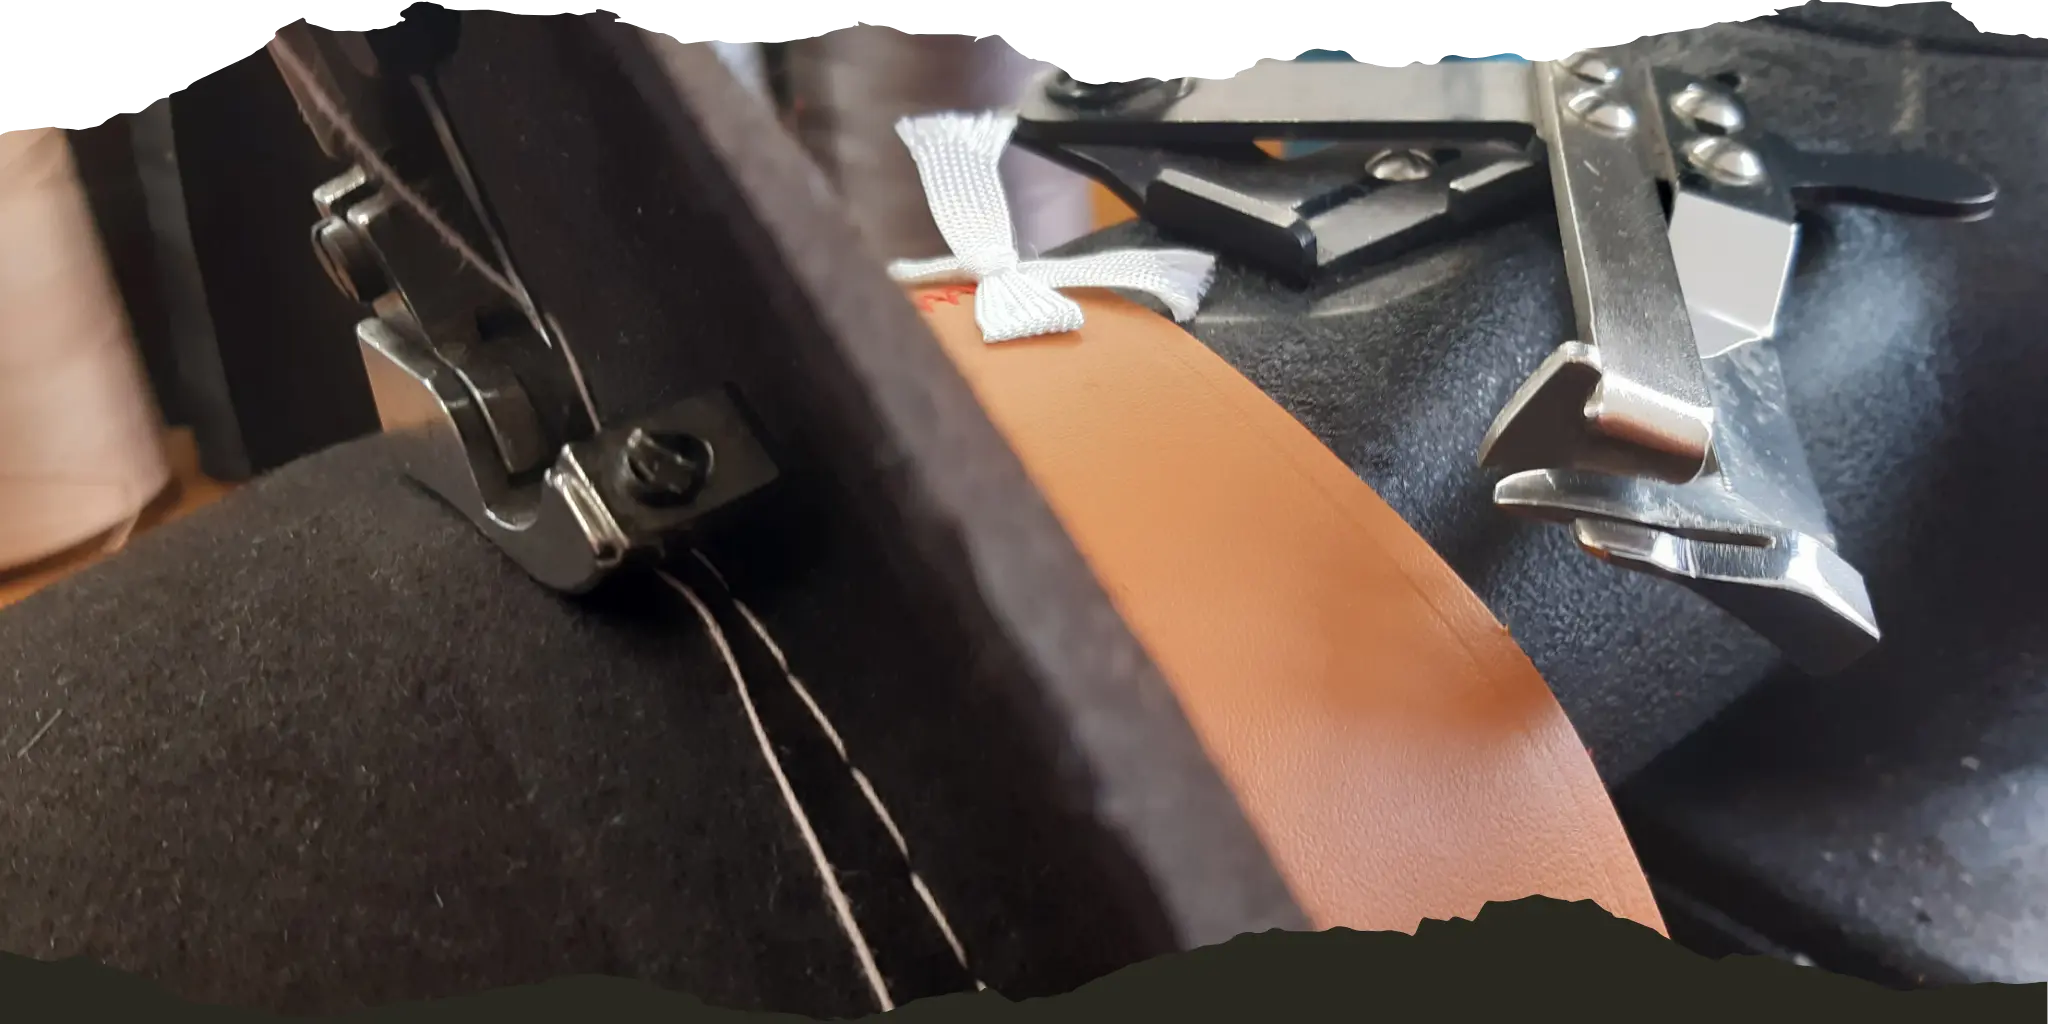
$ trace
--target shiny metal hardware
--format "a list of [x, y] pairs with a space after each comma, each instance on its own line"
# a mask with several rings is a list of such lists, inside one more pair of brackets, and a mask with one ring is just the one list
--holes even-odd
[[[1017, 143], [1106, 184], [1150, 221], [1197, 244], [1218, 249], [1296, 283], [1397, 255], [1463, 227], [1476, 225], [1541, 191], [1543, 163], [1523, 67], [1481, 62], [1390, 69], [1366, 65], [1262, 63], [1229, 80], [1134, 83], [1127, 87], [1091, 86], [1089, 95], [1114, 96], [1114, 102], [1075, 102], [1072, 82], [1056, 72], [1039, 81], [1020, 106]], [[1323, 144], [1318, 151], [1281, 161], [1258, 149], [1255, 142], [1292, 138]]]
[[[1022, 104], [1019, 142], [1111, 185], [1155, 225], [1299, 284], [1407, 250], [1532, 199], [1547, 168], [1577, 327], [1512, 397], [1480, 444], [1481, 464], [1507, 472], [1494, 497], [1504, 510], [1567, 524], [1583, 549], [1617, 564], [1685, 584], [1743, 620], [1810, 672], [1837, 670], [1872, 648], [1880, 634], [1862, 577], [1839, 553], [1792, 417], [1773, 338], [1796, 250], [1798, 208], [1824, 202], [1856, 202], [1906, 213], [1969, 219], [1989, 212], [1996, 186], [1971, 170], [1928, 156], [1811, 154], [1754, 127], [1743, 100], [1724, 84], [1595, 50], [1552, 64], [1461, 63], [1394, 69], [1348, 64], [1265, 64], [1226, 82], [1151, 83], [1094, 106], [1063, 103], [1051, 90]], [[1304, 157], [1279, 161], [1245, 153], [1252, 139], [1293, 138], [1337, 143]]]
[[1717, 418], [1708, 464], [1693, 480], [1672, 481], [1580, 464], [1524, 470], [1498, 481], [1494, 501], [1506, 510], [1568, 524], [1579, 545], [1598, 557], [1683, 584], [1722, 607], [1779, 647], [1799, 668], [1817, 675], [1845, 668], [1878, 644], [1881, 634], [1862, 575], [1840, 554], [1787, 402], [1781, 365], [1773, 343], [1798, 241], [1797, 203], [1849, 199], [1911, 212], [1967, 218], [1981, 215], [1996, 195], [1991, 182], [1953, 165], [1912, 157], [1809, 157], [1769, 134], [1749, 129], [1734, 100], [1716, 83], [1661, 70], [1654, 75], [1667, 163], [1658, 172], [1674, 189], [1665, 239]]
[[[313, 251], [340, 291], [370, 308], [355, 330], [384, 432], [391, 437], [409, 473], [455, 507], [541, 584], [581, 593], [637, 558], [656, 558], [773, 482], [778, 472], [734, 394], [715, 389], [628, 421], [603, 423], [584, 391], [576, 361], [521, 283], [428, 82], [378, 65], [375, 54], [347, 48], [345, 37], [299, 25], [279, 36], [289, 51], [279, 63], [323, 143], [339, 155], [351, 133], [378, 154], [314, 189]], [[404, 177], [409, 195], [380, 178], [386, 172]], [[332, 104], [358, 119], [344, 132]]]
[[1638, 127], [1640, 109], [1657, 110], [1647, 68], [1601, 58], [1603, 84], [1591, 84], [1561, 64], [1532, 66], [1540, 133], [1548, 142], [1555, 205], [1577, 324], [1577, 337], [1563, 344], [1514, 395], [1480, 444], [1480, 464], [1509, 471], [1559, 465], [1595, 465], [1630, 469], [1675, 481], [1690, 480], [1705, 468], [1716, 415], [1696, 346], [1673, 257], [1663, 241], [1665, 219], [1655, 186], [1656, 133]]
[[[430, 229], [411, 208], [393, 200], [356, 167], [315, 191], [325, 216], [314, 232], [316, 246], [346, 291], [365, 293], [376, 315], [357, 324], [357, 336], [384, 432], [393, 438], [407, 472], [457, 508], [537, 581], [564, 592], [586, 592], [637, 555], [659, 555], [667, 543], [775, 481], [777, 470], [732, 396], [721, 392], [693, 397], [650, 416], [597, 431], [568, 413], [569, 388], [532, 369], [523, 377], [502, 357], [541, 347], [530, 324], [507, 308], [508, 299], [426, 234]], [[553, 384], [557, 416], [545, 417], [528, 378]], [[408, 282], [371, 294], [372, 282]]]

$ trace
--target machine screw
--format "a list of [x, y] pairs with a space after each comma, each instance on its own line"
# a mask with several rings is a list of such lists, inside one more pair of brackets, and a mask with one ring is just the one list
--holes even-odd
[[1702, 136], [1686, 146], [1685, 153], [1688, 163], [1713, 181], [1732, 186], [1748, 186], [1757, 184], [1764, 179], [1765, 171], [1762, 160], [1754, 150], [1732, 139], [1722, 136]]
[[1616, 135], [1625, 135], [1634, 129], [1638, 119], [1635, 110], [1626, 103], [1611, 98], [1596, 89], [1585, 89], [1567, 99], [1566, 107], [1580, 119], [1597, 128]]
[[1745, 112], [1739, 101], [1723, 92], [1696, 83], [1688, 85], [1673, 96], [1670, 102], [1673, 111], [1691, 122], [1698, 130], [1720, 134], [1732, 134], [1740, 131], [1746, 122]]
[[1082, 83], [1064, 72], [1058, 72], [1046, 86], [1046, 94], [1055, 102], [1071, 108], [1104, 109], [1121, 105], [1148, 93], [1165, 88], [1170, 84], [1157, 79], [1144, 79], [1126, 82], [1106, 83]]
[[1373, 178], [1386, 182], [1409, 182], [1425, 179], [1435, 171], [1437, 165], [1429, 155], [1417, 150], [1391, 150], [1377, 154], [1368, 162], [1367, 171]]
[[1583, 51], [1572, 55], [1563, 62], [1563, 66], [1575, 76], [1586, 82], [1597, 85], [1609, 85], [1618, 80], [1622, 72], [1621, 67], [1597, 51]]
[[641, 503], [652, 506], [672, 506], [688, 502], [701, 490], [709, 475], [712, 459], [710, 446], [695, 436], [674, 432], [652, 432], [636, 427], [626, 437], [619, 459], [619, 480], [624, 490]]

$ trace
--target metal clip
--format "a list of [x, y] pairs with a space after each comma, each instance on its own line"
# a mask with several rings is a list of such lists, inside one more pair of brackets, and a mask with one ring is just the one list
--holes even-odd
[[1858, 202], [1910, 213], [1972, 219], [1987, 212], [1996, 195], [1991, 181], [1956, 165], [1915, 156], [1813, 156], [1751, 126], [1738, 98], [1717, 83], [1661, 69], [1653, 75], [1665, 179], [1674, 187], [1670, 218], [1659, 246], [1675, 268], [1717, 424], [1706, 467], [1695, 479], [1677, 483], [1580, 463], [1514, 473], [1496, 484], [1495, 502], [1509, 511], [1569, 523], [1579, 544], [1600, 558], [1679, 582], [1704, 595], [1769, 639], [1805, 672], [1820, 674], [1844, 668], [1876, 645], [1881, 635], [1863, 578], [1839, 553], [1790, 410], [1773, 336], [1797, 245], [1797, 206], [1825, 201]]
[[1647, 71], [1588, 54], [1562, 64], [1534, 65], [1535, 106], [1550, 148], [1553, 188], [1579, 337], [1560, 346], [1509, 401], [1480, 445], [1481, 465], [1512, 470], [1544, 466], [1581, 465], [1625, 469], [1676, 481], [1690, 480], [1704, 469], [1714, 430], [1714, 408], [1693, 336], [1676, 266], [1664, 239], [1665, 223], [1655, 186], [1655, 101]]
[[[1514, 468], [1596, 462], [1685, 481], [1702, 471], [1711, 436], [1713, 412], [1670, 259], [1658, 243], [1664, 224], [1653, 187], [1654, 132], [1637, 129], [1650, 92], [1646, 73], [1587, 56], [1563, 67], [1486, 62], [1383, 68], [1368, 65], [1264, 62], [1230, 80], [1080, 87], [1057, 73], [1043, 80], [1020, 107], [1018, 142], [1106, 183], [1161, 229], [1248, 261], [1295, 284], [1399, 254], [1489, 219], [1539, 194], [1544, 165], [1549, 167], [1580, 328], [1512, 402], [1481, 447], [1486, 465]], [[1254, 140], [1291, 138], [1329, 143], [1328, 148], [1297, 159], [1275, 159], [1253, 147]]]
[[[1535, 170], [1547, 164], [1577, 320], [1577, 337], [1560, 345], [1508, 402], [1479, 446], [1481, 464], [1508, 471], [1494, 497], [1505, 510], [1569, 523], [1579, 543], [1597, 556], [1686, 584], [1739, 617], [1812, 673], [1839, 668], [1871, 648], [1879, 634], [1861, 575], [1840, 556], [1786, 403], [1782, 370], [1770, 345], [1797, 243], [1798, 206], [1851, 201], [1907, 213], [1969, 219], [1988, 213], [1996, 187], [1970, 170], [1928, 157], [1811, 155], [1751, 126], [1741, 100], [1721, 84], [1591, 51], [1554, 64], [1460, 63], [1393, 69], [1351, 64], [1264, 64], [1232, 80], [1083, 87], [1055, 75], [1021, 107], [1019, 142], [1107, 183], [1161, 229], [1206, 243], [1296, 284], [1417, 246], [1532, 197]], [[1251, 148], [1252, 139], [1336, 140], [1340, 144], [1300, 160], [1275, 160]], [[1658, 184], [1671, 187], [1668, 217]]]
[[[525, 319], [496, 307], [504, 299], [438, 246], [414, 212], [376, 188], [356, 167], [315, 192], [327, 215], [315, 229], [316, 248], [349, 293], [365, 297], [379, 315], [360, 322], [356, 332], [384, 431], [395, 439], [408, 472], [457, 508], [540, 583], [569, 593], [588, 590], [640, 552], [659, 553], [666, 542], [773, 482], [778, 472], [733, 396], [722, 391], [694, 397], [646, 417], [595, 431], [573, 416], [568, 384], [530, 365], [523, 376], [507, 357], [541, 348]], [[554, 416], [542, 416], [544, 391], [526, 386], [528, 380], [552, 386]], [[397, 280], [412, 284], [378, 291]]]
[[[1544, 155], [1535, 141], [1524, 68], [1478, 63], [1390, 69], [1361, 65], [1304, 65], [1264, 62], [1232, 79], [1081, 86], [1057, 72], [1042, 79], [1020, 108], [1017, 142], [1106, 184], [1154, 225], [1199, 245], [1215, 248], [1296, 284], [1406, 252], [1512, 208], [1541, 189]], [[1272, 157], [1255, 143], [1281, 138], [1326, 144], [1313, 153], [1290, 159]]]
[[[355, 331], [384, 431], [394, 439], [408, 472], [464, 514], [535, 579], [560, 591], [583, 592], [638, 556], [660, 557], [673, 539], [687, 535], [772, 483], [778, 472], [735, 396], [719, 389], [627, 421], [602, 424], [581, 386], [577, 365], [512, 269], [430, 87], [421, 78], [398, 90], [366, 67], [375, 56], [361, 53], [353, 63], [330, 60], [333, 37], [301, 25], [289, 38], [312, 57], [287, 61], [323, 81], [294, 80], [296, 89], [325, 88], [379, 115], [355, 130], [375, 149], [402, 154], [409, 186], [442, 202], [438, 224], [366, 168], [353, 166], [312, 193], [320, 217], [311, 234], [316, 254], [341, 292], [371, 309]], [[486, 240], [503, 265], [490, 272], [477, 264], [478, 245], [453, 246], [449, 232]]]

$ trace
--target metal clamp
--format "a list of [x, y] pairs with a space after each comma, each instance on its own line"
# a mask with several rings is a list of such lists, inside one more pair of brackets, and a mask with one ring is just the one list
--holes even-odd
[[[1701, 472], [1711, 438], [1713, 411], [1669, 254], [1658, 244], [1665, 226], [1654, 183], [1655, 132], [1641, 129], [1652, 94], [1647, 72], [1588, 54], [1561, 65], [1478, 62], [1387, 68], [1358, 64], [1263, 62], [1230, 81], [1175, 81], [1114, 90], [1106, 100], [1054, 73], [1020, 105], [1018, 142], [1104, 182], [1158, 226], [1298, 283], [1399, 254], [1513, 209], [1538, 195], [1547, 163], [1579, 322], [1579, 338], [1562, 346], [1507, 408], [1481, 447], [1486, 464], [1511, 468], [1594, 460], [1683, 481]], [[1254, 147], [1255, 140], [1292, 138], [1334, 144], [1302, 159], [1279, 160]]]
[[[638, 553], [658, 553], [670, 541], [773, 482], [777, 470], [732, 394], [699, 395], [647, 417], [593, 431], [576, 418], [567, 383], [532, 369], [521, 375], [506, 357], [539, 347], [530, 323], [502, 308], [503, 299], [423, 233], [427, 228], [409, 207], [393, 201], [354, 168], [315, 192], [328, 214], [315, 229], [316, 246], [348, 292], [365, 296], [379, 315], [360, 322], [356, 331], [384, 431], [398, 443], [407, 471], [462, 512], [539, 582], [566, 592], [585, 592]], [[379, 284], [412, 281], [378, 293]]]
[[[1104, 183], [1151, 222], [1201, 245], [1217, 248], [1296, 284], [1397, 255], [1508, 210], [1541, 189], [1543, 165], [1521, 67], [1479, 63], [1391, 69], [1360, 65], [1300, 65], [1263, 62], [1233, 79], [1217, 82], [1172, 81], [1084, 87], [1057, 73], [1042, 80], [1020, 107], [1017, 142]], [[1277, 139], [1307, 139], [1328, 145], [1292, 160], [1273, 157], [1255, 144]]]
[[1533, 64], [1534, 105], [1551, 150], [1552, 183], [1579, 336], [1561, 345], [1510, 400], [1480, 445], [1481, 465], [1506, 469], [1597, 463], [1680, 481], [1695, 478], [1705, 466], [1714, 430], [1714, 409], [1691, 330], [1676, 266], [1663, 238], [1666, 223], [1654, 184], [1657, 136], [1650, 112], [1656, 109], [1647, 70], [1588, 54], [1562, 64]]
[[[603, 423], [581, 387], [577, 364], [514, 273], [429, 87], [419, 78], [395, 96], [364, 66], [374, 55], [357, 54], [351, 63], [319, 58], [334, 40], [303, 25], [291, 36], [316, 61], [325, 86], [378, 113], [368, 142], [404, 153], [409, 198], [359, 164], [320, 186], [312, 195], [320, 216], [311, 233], [315, 254], [343, 293], [368, 306], [373, 315], [357, 324], [356, 334], [384, 431], [394, 439], [408, 473], [458, 509], [535, 579], [555, 589], [582, 593], [636, 558], [655, 557], [773, 483], [779, 473], [735, 395], [719, 389], [624, 422]], [[450, 243], [449, 231], [487, 240], [501, 264], [488, 273]], [[446, 222], [435, 223], [414, 204], [421, 192], [439, 199]]]
[[[1470, 197], [1485, 196], [1501, 211], [1533, 198], [1531, 168], [1548, 166], [1578, 331], [1512, 396], [1479, 446], [1482, 465], [1509, 471], [1494, 496], [1504, 510], [1568, 523], [1582, 548], [1618, 564], [1683, 583], [1730, 611], [1812, 673], [1841, 668], [1871, 648], [1880, 636], [1862, 577], [1839, 553], [1793, 421], [1772, 339], [1797, 242], [1797, 209], [1825, 202], [1853, 202], [1919, 215], [1972, 219], [1990, 212], [1996, 186], [1971, 170], [1921, 155], [1812, 155], [1752, 126], [1740, 98], [1721, 83], [1590, 51], [1554, 64], [1459, 63], [1394, 69], [1344, 64], [1265, 64], [1230, 81], [1081, 88], [1054, 76], [1020, 108], [1019, 141], [1109, 184], [1162, 229], [1199, 240], [1296, 284], [1391, 255], [1477, 223]], [[1274, 160], [1249, 145], [1267, 137], [1342, 141], [1303, 160]]]
[[1599, 557], [1690, 586], [1771, 640], [1805, 671], [1818, 674], [1844, 668], [1876, 645], [1881, 635], [1862, 575], [1840, 555], [1787, 403], [1782, 370], [1772, 341], [1797, 247], [1797, 209], [1825, 202], [1855, 202], [1909, 213], [1967, 219], [1987, 214], [1996, 196], [1992, 182], [1957, 165], [1912, 155], [1813, 155], [1751, 125], [1739, 98], [1720, 83], [1659, 69], [1652, 76], [1662, 177], [1673, 189], [1664, 246], [1676, 270], [1696, 350], [1718, 415], [1709, 463], [1696, 478], [1676, 483], [1580, 462], [1514, 473], [1497, 483], [1494, 501], [1508, 511], [1569, 523], [1578, 544]]

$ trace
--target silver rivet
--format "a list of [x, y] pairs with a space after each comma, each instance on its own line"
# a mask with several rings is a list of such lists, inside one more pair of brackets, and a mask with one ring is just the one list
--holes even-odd
[[1740, 102], [1723, 92], [1696, 83], [1688, 85], [1671, 98], [1671, 107], [1674, 112], [1692, 122], [1697, 129], [1724, 134], [1739, 132], [1747, 120]]
[[1732, 139], [1716, 136], [1703, 136], [1688, 144], [1685, 151], [1688, 162], [1712, 180], [1728, 185], [1741, 186], [1753, 185], [1763, 180], [1765, 173], [1763, 162], [1754, 150]]
[[1589, 124], [1615, 134], [1627, 134], [1636, 126], [1637, 118], [1634, 109], [1625, 103], [1609, 98], [1597, 90], [1589, 89], [1575, 94], [1567, 100], [1566, 107], [1574, 114]]
[[1373, 178], [1387, 182], [1411, 182], [1429, 177], [1436, 168], [1435, 162], [1428, 154], [1415, 150], [1391, 150], [1376, 155], [1368, 162], [1367, 171]]
[[1583, 51], [1572, 55], [1563, 62], [1565, 68], [1581, 80], [1598, 85], [1613, 84], [1621, 75], [1621, 67], [1597, 51]]

